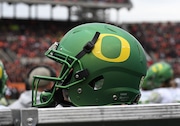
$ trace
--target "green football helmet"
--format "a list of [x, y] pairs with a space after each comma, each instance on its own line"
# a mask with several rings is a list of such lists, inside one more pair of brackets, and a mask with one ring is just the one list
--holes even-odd
[[8, 76], [6, 72], [3, 64], [1, 60], [0, 61], [0, 98], [4, 97], [6, 88], [6, 82], [8, 78]]
[[170, 64], [164, 61], [160, 61], [160, 62], [155, 63], [150, 66], [147, 71], [147, 75], [145, 77], [144, 81], [141, 86], [143, 88], [141, 89], [149, 90], [153, 89], [158, 88], [160, 87], [162, 83], [166, 83], [166, 81], [169, 81], [173, 76], [173, 70]]
[[[144, 76], [146, 75], [147, 67], [147, 63], [144, 50], [143, 48], [136, 38], [124, 30], [120, 28], [113, 25], [102, 23], [86, 23], [88, 24], [83, 24], [76, 27], [67, 32], [60, 42], [56, 42], [46, 51], [45, 55], [51, 59], [62, 65], [62, 67], [59, 76], [55, 78], [51, 77], [37, 76], [39, 75], [34, 76], [33, 89], [32, 106], [37, 107], [46, 107], [53, 103], [57, 104], [62, 102], [62, 92], [65, 92], [68, 97], [69, 101], [75, 106], [97, 106], [102, 105], [125, 104], [133, 104], [138, 102], [140, 96], [140, 92], [139, 88]], [[48, 91], [41, 92], [40, 103], [37, 100], [38, 83], [40, 79], [44, 79], [49, 80], [54, 82], [53, 87]]]

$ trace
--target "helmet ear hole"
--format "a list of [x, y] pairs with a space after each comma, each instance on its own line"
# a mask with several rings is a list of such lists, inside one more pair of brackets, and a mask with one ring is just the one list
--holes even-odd
[[89, 84], [93, 89], [94, 90], [98, 90], [102, 88], [104, 83], [104, 77], [102, 75], [97, 77], [96, 78], [89, 82]]

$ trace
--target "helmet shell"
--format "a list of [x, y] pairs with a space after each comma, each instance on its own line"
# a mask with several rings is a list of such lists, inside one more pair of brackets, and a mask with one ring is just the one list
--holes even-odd
[[0, 98], [4, 96], [5, 91], [6, 87], [6, 82], [8, 78], [8, 76], [6, 72], [3, 64], [1, 60], [0, 63]]
[[170, 64], [164, 61], [160, 61], [160, 62], [155, 63], [149, 67], [148, 71], [147, 69], [147, 74], [144, 80], [144, 81], [141, 86], [144, 89], [149, 90], [161, 87], [161, 84], [168, 80], [170, 80], [173, 76], [173, 70]]
[[[145, 75], [147, 70], [145, 53], [143, 48], [136, 38], [124, 30], [118, 27], [109, 24], [99, 23], [88, 23], [76, 27], [69, 31], [62, 39], [57, 49], [63, 53], [75, 57], [83, 48], [85, 44], [89, 41], [91, 41], [96, 32], [101, 33], [93, 49], [90, 53], [85, 54], [82, 58], [79, 59], [83, 66], [83, 68], [87, 68], [89, 75], [85, 80], [79, 83], [68, 88], [68, 94], [70, 98], [71, 102], [77, 106], [96, 105], [119, 104], [129, 103], [133, 101], [136, 96], [140, 94], [139, 87], [141, 80]], [[74, 72], [80, 68], [76, 64], [73, 66]], [[70, 83], [76, 81], [72, 76]], [[100, 86], [98, 89], [94, 89]]]

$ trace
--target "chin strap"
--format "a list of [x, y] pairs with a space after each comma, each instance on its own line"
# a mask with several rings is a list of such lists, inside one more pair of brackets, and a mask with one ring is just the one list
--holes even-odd
[[[74, 106], [71, 102], [65, 101], [63, 96], [62, 89], [58, 88], [60, 89], [57, 89], [54, 95], [54, 99], [55, 103], [54, 101], [54, 106], [57, 106], [59, 104], [64, 107], [67, 107]], [[61, 96], [61, 97], [60, 98], [60, 96]]]
[[[94, 47], [95, 43], [96, 43], [98, 38], [100, 34], [99, 32], [96, 32], [92, 40], [85, 44], [85, 47], [84, 45], [83, 50], [78, 53], [75, 57], [78, 59], [79, 59], [85, 55], [86, 53], [90, 53]], [[86, 78], [89, 74], [87, 69], [83, 69], [85, 70], [77, 71], [74, 76], [76, 80], [79, 80], [85, 77]]]
[[79, 59], [87, 53], [90, 53], [94, 47], [95, 43], [96, 43], [98, 38], [100, 34], [99, 32], [96, 32], [92, 40], [87, 43], [83, 48], [83, 50], [79, 52], [76, 56], [77, 59]]

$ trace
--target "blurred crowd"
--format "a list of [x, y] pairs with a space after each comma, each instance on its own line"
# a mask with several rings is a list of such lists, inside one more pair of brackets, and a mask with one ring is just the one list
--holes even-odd
[[167, 59], [178, 58], [180, 55], [180, 23], [173, 23], [169, 22], [167, 23], [151, 23], [133, 24], [129, 25], [129, 26], [128, 30], [139, 40], [145, 49], [148, 53], [153, 53], [154, 58], [157, 59]]
[[[55, 22], [46, 24], [46, 22], [28, 21], [18, 22], [10, 20], [4, 20], [6, 21], [1, 20], [0, 31], [0, 49], [4, 52], [8, 54], [10, 58], [10, 62], [9, 60], [5, 60], [5, 56], [1, 56], [4, 64], [7, 69], [7, 72], [9, 76], [9, 80], [7, 81], [14, 82], [23, 82], [23, 81], [25, 77], [24, 77], [29, 69], [31, 67], [37, 64], [37, 62], [25, 62], [27, 63], [22, 62], [22, 58], [33, 59], [38, 57], [43, 58], [45, 57], [44, 54], [51, 44], [55, 42], [60, 40], [66, 30], [63, 28], [63, 24], [55, 24]], [[41, 64], [45, 64], [52, 65], [56, 66], [52, 63], [47, 63], [41, 62]], [[68, 29], [68, 27], [65, 28]]]
[[129, 24], [126, 26], [127, 30], [139, 40], [148, 54], [152, 57], [153, 61], [156, 62], [162, 60], [166, 61], [171, 64], [174, 70], [175, 76], [175, 77], [179, 77], [180, 75], [180, 67], [179, 63], [180, 63], [179, 59], [180, 55], [180, 23], [176, 23], [169, 22], [165, 23], [145, 23], [133, 24]]
[[[37, 62], [25, 62], [27, 63], [22, 62], [22, 58], [32, 59], [37, 58], [45, 58], [44, 54], [51, 44], [55, 42], [60, 40], [66, 32], [77, 24], [73, 23], [66, 22], [66, 23], [61, 22], [49, 21], [39, 21], [25, 20], [27, 21], [22, 20], [18, 21], [14, 20], [0, 20], [0, 50], [8, 54], [11, 59], [10, 62], [1, 56], [6, 69], [9, 76], [9, 80], [7, 81], [14, 82], [23, 82], [26, 74], [30, 67], [37, 64]], [[174, 72], [176, 77], [180, 76], [180, 66], [179, 62], [180, 50], [180, 23], [173, 23], [169, 22], [167, 23], [151, 23], [129, 24], [124, 24], [118, 27], [124, 27], [141, 42], [146, 51], [152, 58], [155, 62], [163, 59], [168, 62], [173, 66]], [[53, 66], [57, 71], [60, 67], [51, 62], [47, 64]], [[39, 64], [43, 64], [43, 62], [39, 62]]]

